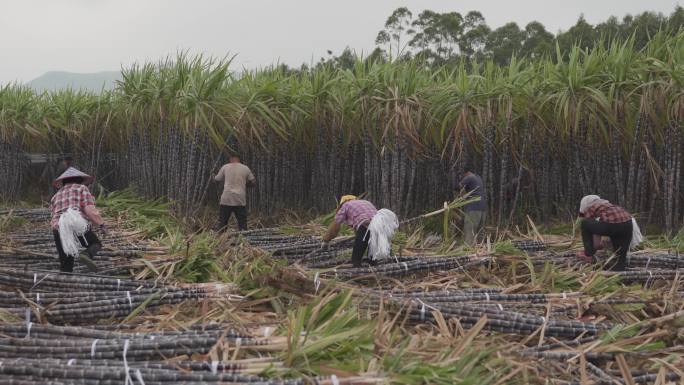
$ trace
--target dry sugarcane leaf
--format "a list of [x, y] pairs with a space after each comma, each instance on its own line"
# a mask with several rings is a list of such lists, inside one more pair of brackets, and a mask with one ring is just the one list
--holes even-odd
[[615, 358], [621, 373], [626, 385], [636, 385], [636, 384], [631, 374], [630, 369], [625, 359], [623, 354], [618, 354]]
[[487, 316], [483, 315], [471, 329], [469, 330], [460, 343], [455, 349], [452, 357], [457, 357], [461, 355], [469, 346], [472, 342], [474, 338], [478, 335], [487, 323]]
[[587, 385], [589, 384], [589, 380], [587, 372], [587, 362], [585, 354], [581, 354], [580, 357], [580, 381], [582, 385]]

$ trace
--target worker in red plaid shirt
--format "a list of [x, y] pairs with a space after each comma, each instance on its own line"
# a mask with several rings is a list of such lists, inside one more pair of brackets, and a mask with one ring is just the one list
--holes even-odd
[[582, 198], [580, 205], [581, 227], [582, 236], [584, 247], [584, 254], [579, 256], [589, 262], [593, 262], [595, 251], [601, 247], [600, 236], [610, 236], [611, 243], [618, 258], [617, 262], [612, 266], [612, 270], [625, 270], [627, 262], [627, 252], [639, 242], [632, 242], [641, 239], [641, 233], [631, 214], [623, 208], [595, 195], [589, 195]]
[[59, 257], [61, 271], [72, 272], [74, 264], [74, 255], [65, 252], [64, 242], [71, 241], [66, 237], [73, 237], [75, 234], [60, 234], [60, 218], [70, 209], [77, 209], [81, 216], [90, 222], [88, 228], [82, 235], [76, 235], [78, 243], [85, 248], [85, 255], [79, 253], [79, 259], [92, 271], [98, 270], [92, 260], [101, 248], [101, 243], [98, 237], [92, 230], [92, 224], [99, 226], [100, 230], [106, 234], [107, 230], [105, 223], [95, 206], [95, 199], [85, 184], [92, 183], [94, 178], [74, 168], [70, 167], [53, 182], [53, 186], [59, 189], [56, 194], [52, 197], [50, 207], [52, 213], [51, 224], [55, 242]]

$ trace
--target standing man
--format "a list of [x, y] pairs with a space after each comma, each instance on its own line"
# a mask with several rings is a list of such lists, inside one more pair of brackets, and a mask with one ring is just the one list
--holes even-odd
[[224, 231], [229, 221], [232, 214], [235, 213], [239, 230], [243, 231], [247, 229], [246, 189], [246, 188], [256, 186], [256, 180], [252, 172], [248, 167], [241, 163], [238, 155], [233, 153], [230, 157], [229, 163], [222, 166], [217, 175], [214, 177], [215, 181], [224, 183], [223, 192], [220, 199], [220, 209], [219, 213], [220, 231]]
[[485, 223], [487, 206], [486, 204], [484, 186], [482, 178], [473, 172], [473, 167], [468, 164], [464, 167], [464, 171], [461, 176], [462, 178], [458, 184], [456, 190], [463, 190], [467, 193], [471, 193], [470, 198], [480, 198], [479, 201], [472, 202], [464, 206], [465, 217], [464, 218], [464, 236], [465, 244], [471, 246], [475, 244], [477, 235], [482, 229]]

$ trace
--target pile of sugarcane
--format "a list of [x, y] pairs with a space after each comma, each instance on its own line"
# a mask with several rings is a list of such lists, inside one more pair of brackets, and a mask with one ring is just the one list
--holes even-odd
[[512, 240], [511, 243], [518, 249], [527, 252], [531, 252], [546, 251], [547, 247], [546, 243], [536, 240], [529, 240], [525, 239], [523, 240]]
[[[39, 226], [23, 227], [4, 235], [0, 243], [0, 268], [26, 268], [44, 270], [59, 270], [59, 262], [53, 234], [46, 222]], [[95, 260], [99, 273], [116, 274], [126, 274], [131, 267], [138, 265], [137, 261], [143, 256], [162, 256], [167, 254], [168, 247], [156, 246], [134, 234], [124, 232], [114, 226], [102, 241], [103, 249], [98, 252]], [[79, 263], [77, 258], [74, 268], [74, 272], [86, 272], [87, 268]]]
[[287, 260], [288, 264], [298, 263], [301, 265], [312, 268], [319, 268], [330, 267], [349, 262], [349, 258], [354, 240], [350, 237], [338, 240], [330, 244], [328, 250], [320, 250], [321, 244], [320, 238], [303, 235], [289, 235], [283, 234], [278, 228], [268, 228], [236, 232], [233, 237], [236, 243], [239, 239], [243, 239], [253, 246], [258, 247], [272, 254], [275, 258]]
[[608, 276], [620, 276], [621, 282], [628, 283], [640, 283], [647, 286], [657, 281], [672, 281], [678, 278], [682, 277], [682, 271], [662, 269], [648, 269], [650, 270], [641, 269], [639, 270], [615, 271], [605, 272], [604, 274]]
[[55, 323], [83, 323], [106, 319], [126, 317], [137, 309], [149, 309], [165, 305], [176, 304], [188, 300], [206, 298], [226, 298], [233, 290], [233, 286], [222, 284], [201, 284], [182, 287], [159, 287], [153, 282], [128, 280], [103, 276], [60, 273], [49, 271], [31, 271], [0, 269], [0, 287], [5, 287], [9, 291], [0, 291], [0, 309], [19, 317], [23, 316], [27, 308], [32, 308], [39, 318]]
[[646, 270], [651, 269], [666, 269], [671, 270], [684, 269], [684, 256], [681, 256], [677, 253], [660, 252], [654, 253], [632, 253], [628, 255], [628, 266], [631, 268], [642, 268]]
[[[484, 329], [510, 334], [529, 335], [543, 328], [545, 335], [552, 336], [574, 338], [580, 335], [597, 335], [613, 326], [607, 323], [599, 324], [569, 320], [557, 319], [567, 315], [580, 297], [580, 293], [526, 293], [522, 294], [504, 293], [499, 288], [445, 290], [422, 292], [404, 292], [396, 290], [386, 291], [368, 290], [362, 291], [369, 296], [365, 303], [375, 307], [382, 297], [405, 311], [409, 318], [417, 322], [434, 322], [433, 311], [438, 311], [446, 318], [456, 318], [465, 327], [471, 327], [483, 317], [488, 317]], [[558, 311], [551, 311], [554, 307]]]
[[[592, 384], [622, 384], [625, 372], [619, 369], [616, 359], [618, 355], [645, 358], [656, 355], [660, 353], [646, 350], [641, 352], [631, 352], [622, 350], [597, 352], [589, 351], [588, 347], [600, 345], [600, 341], [595, 337], [586, 337], [573, 340], [546, 344], [521, 350], [517, 353], [524, 358], [535, 358], [555, 363], [576, 360], [582, 355], [586, 361], [586, 375]], [[631, 383], [640, 384], [651, 383], [659, 378], [659, 373], [630, 368], [625, 368], [631, 378]], [[667, 370], [660, 375], [664, 381], [674, 381], [683, 378], [679, 372]], [[587, 382], [568, 382], [568, 384], [579, 385]]]
[[186, 330], [165, 330], [150, 332], [127, 332], [36, 324], [28, 323], [0, 325], [0, 358], [3, 362], [0, 366], [1, 383], [41, 384], [50, 383], [79, 384], [119, 384], [123, 383], [158, 384], [210, 384], [233, 383], [288, 384], [347, 384], [364, 383], [361, 378], [342, 379], [332, 378], [318, 378], [309, 383], [302, 379], [282, 380], [271, 380], [253, 375], [263, 371], [282, 367], [282, 363], [270, 358], [223, 361], [205, 361], [211, 351], [226, 351], [249, 350], [265, 352], [283, 348], [287, 344], [274, 338], [253, 336], [219, 324], [196, 325]]
[[14, 217], [23, 219], [32, 222], [40, 222], [49, 221], [51, 217], [51, 213], [49, 209], [45, 208], [5, 208], [0, 210], [0, 217]]
[[372, 279], [376, 277], [398, 277], [416, 275], [421, 275], [438, 272], [444, 272], [454, 270], [465, 271], [485, 265], [492, 261], [491, 257], [463, 256], [413, 256], [400, 259], [396, 258], [391, 258], [378, 262], [377, 266], [342, 268], [324, 272], [323, 276], [331, 278], [352, 279]]

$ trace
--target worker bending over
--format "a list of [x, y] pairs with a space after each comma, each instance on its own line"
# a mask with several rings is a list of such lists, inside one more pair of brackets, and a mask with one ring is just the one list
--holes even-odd
[[625, 270], [627, 263], [626, 257], [629, 250], [637, 246], [642, 240], [641, 232], [634, 218], [625, 209], [595, 195], [589, 195], [581, 198], [579, 213], [582, 218], [581, 229], [584, 248], [584, 255], [580, 255], [592, 263], [597, 246], [594, 237], [606, 236], [610, 237], [613, 248], [618, 257], [617, 262], [612, 266], [612, 270]]
[[328, 230], [327, 234], [323, 236], [321, 250], [328, 250], [329, 242], [336, 237], [343, 223], [355, 229], [355, 240], [352, 253], [352, 263], [354, 267], [360, 267], [363, 255], [368, 250], [369, 263], [373, 264], [380, 259], [389, 258], [391, 251], [391, 240], [398, 226], [397, 216], [391, 211], [387, 209], [378, 210], [370, 201], [358, 199], [353, 195], [345, 195], [340, 200], [335, 217]]

